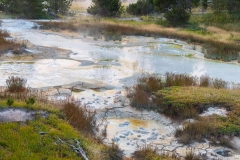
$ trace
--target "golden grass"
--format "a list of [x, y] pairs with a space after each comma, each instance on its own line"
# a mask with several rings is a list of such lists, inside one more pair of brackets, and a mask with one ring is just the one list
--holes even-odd
[[164, 97], [164, 101], [171, 103], [171, 105], [175, 106], [175, 107], [179, 106], [183, 106], [187, 105], [191, 106], [200, 105], [204, 106], [205, 105], [213, 105], [232, 106], [239, 103], [240, 103], [240, 90], [238, 89], [232, 89], [234, 90], [226, 89], [207, 88], [205, 87], [171, 87], [171, 88], [160, 90], [157, 93], [158, 96]]
[[21, 47], [21, 45], [17, 43], [13, 42], [15, 41], [10, 40], [6, 40], [5, 37], [9, 37], [9, 33], [6, 31], [0, 30], [0, 54], [4, 53], [10, 50], [15, 50]]

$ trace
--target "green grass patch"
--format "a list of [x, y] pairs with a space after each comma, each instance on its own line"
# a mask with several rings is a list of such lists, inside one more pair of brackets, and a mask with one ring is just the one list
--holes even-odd
[[[29, 121], [25, 124], [21, 123], [0, 123], [0, 140], [2, 145], [0, 145], [0, 155], [1, 159], [40, 159], [44, 158], [53, 159], [79, 159], [74, 151], [70, 147], [65, 144], [59, 144], [58, 137], [62, 139], [67, 141], [69, 140], [73, 140], [79, 137], [78, 133], [68, 124], [62, 120], [61, 120], [55, 115], [50, 115], [47, 119], [43, 118], [37, 119], [33, 121]], [[40, 135], [39, 132], [47, 132], [47, 135]]]

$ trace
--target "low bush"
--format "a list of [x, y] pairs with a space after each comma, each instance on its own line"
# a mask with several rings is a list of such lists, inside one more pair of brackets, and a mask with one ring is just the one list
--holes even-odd
[[7, 104], [8, 106], [12, 106], [14, 102], [14, 99], [12, 98], [8, 98], [7, 100]]
[[25, 101], [27, 105], [33, 105], [35, 103], [35, 99], [32, 97], [31, 97], [26, 100]]

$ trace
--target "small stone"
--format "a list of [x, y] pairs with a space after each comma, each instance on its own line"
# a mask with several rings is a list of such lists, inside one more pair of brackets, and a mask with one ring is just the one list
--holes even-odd
[[47, 134], [47, 132], [39, 132], [39, 135], [43, 135]]
[[122, 127], [127, 126], [131, 123], [127, 122], [123, 122], [125, 123], [119, 124], [119, 127]]
[[112, 140], [113, 142], [117, 142], [120, 141], [120, 138], [113, 138]]
[[214, 150], [214, 152], [222, 156], [226, 157], [230, 155], [231, 151], [227, 149], [219, 148], [221, 149], [218, 149]]
[[114, 94], [121, 94], [121, 91], [119, 91]]

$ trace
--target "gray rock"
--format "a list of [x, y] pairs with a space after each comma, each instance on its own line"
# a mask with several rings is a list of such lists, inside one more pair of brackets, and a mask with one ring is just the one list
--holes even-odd
[[222, 156], [227, 157], [231, 155], [231, 151], [227, 149], [219, 148], [221, 149], [218, 149], [214, 150], [214, 152]]

